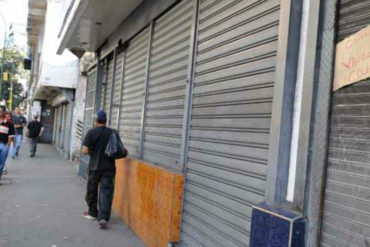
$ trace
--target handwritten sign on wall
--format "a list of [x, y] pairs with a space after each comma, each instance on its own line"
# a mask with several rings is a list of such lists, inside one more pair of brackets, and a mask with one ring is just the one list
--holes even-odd
[[334, 76], [333, 91], [337, 90], [345, 86], [365, 79], [370, 77], [370, 26], [367, 27], [352, 35], [337, 44], [336, 51], [336, 56]]

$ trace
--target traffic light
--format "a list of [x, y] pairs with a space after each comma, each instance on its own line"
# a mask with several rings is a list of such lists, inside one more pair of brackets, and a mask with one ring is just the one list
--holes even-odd
[[3, 81], [8, 81], [8, 74], [9, 73], [5, 72], [3, 74]]
[[32, 64], [32, 59], [30, 58], [24, 58], [23, 65], [25, 70], [31, 70]]

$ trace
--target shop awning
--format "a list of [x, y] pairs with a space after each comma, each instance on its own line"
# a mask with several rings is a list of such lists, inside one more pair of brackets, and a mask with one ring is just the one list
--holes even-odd
[[64, 49], [68, 49], [78, 56], [81, 56], [86, 51], [96, 51], [104, 42], [107, 38], [120, 24], [126, 18], [138, 7], [142, 0], [112, 0], [108, 1], [96, 0], [72, 0], [66, 12], [61, 29], [59, 33], [60, 42], [58, 50], [58, 54], [62, 53]]
[[28, 45], [32, 47], [36, 47], [38, 43], [39, 39], [39, 36], [42, 30], [44, 24], [46, 11], [47, 4], [47, 0], [29, 0], [29, 10], [27, 24], [27, 29]]

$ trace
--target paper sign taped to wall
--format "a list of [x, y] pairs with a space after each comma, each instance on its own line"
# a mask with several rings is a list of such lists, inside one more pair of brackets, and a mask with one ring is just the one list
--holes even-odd
[[345, 86], [365, 79], [370, 77], [370, 26], [369, 26], [348, 37], [339, 43], [337, 44], [336, 51], [335, 69], [334, 74], [333, 91], [337, 90]]

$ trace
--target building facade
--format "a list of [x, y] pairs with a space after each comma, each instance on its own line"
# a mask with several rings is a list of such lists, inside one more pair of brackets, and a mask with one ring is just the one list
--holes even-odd
[[61, 56], [56, 54], [58, 40], [56, 26], [60, 26], [62, 5], [60, 2], [55, 2], [43, 0], [29, 0], [28, 29], [28, 39], [31, 50], [32, 64], [30, 85], [28, 95], [28, 102], [30, 106], [28, 113], [29, 120], [34, 112], [40, 116], [40, 120], [44, 126], [45, 131], [41, 138], [41, 142], [48, 143], [54, 143], [67, 159], [71, 158], [72, 150], [71, 144], [73, 117], [72, 113], [74, 109], [75, 93], [79, 68], [79, 62], [77, 57], [68, 51], [64, 52]]
[[[368, 246], [370, 242], [369, 212], [370, 180], [368, 114], [368, 80], [354, 83], [336, 91], [332, 90], [336, 45], [370, 24], [368, 1], [348, 0], [299, 1], [291, 0], [244, 1], [184, 0], [132, 0], [103, 2], [98, 0], [65, 1], [66, 10], [61, 27], [58, 52], [62, 53], [65, 49], [80, 55], [87, 51], [96, 53], [96, 61], [87, 71], [86, 94], [82, 135], [93, 126], [93, 115], [99, 108], [107, 112], [109, 126], [118, 130], [130, 154], [129, 158], [117, 162], [114, 209], [148, 246], [165, 246], [169, 243], [184, 246], [249, 246], [253, 247], [282, 246]], [[88, 157], [82, 156], [79, 175], [86, 176]], [[62, 122], [57, 117], [69, 111], [63, 106], [56, 115], [55, 122]]]

